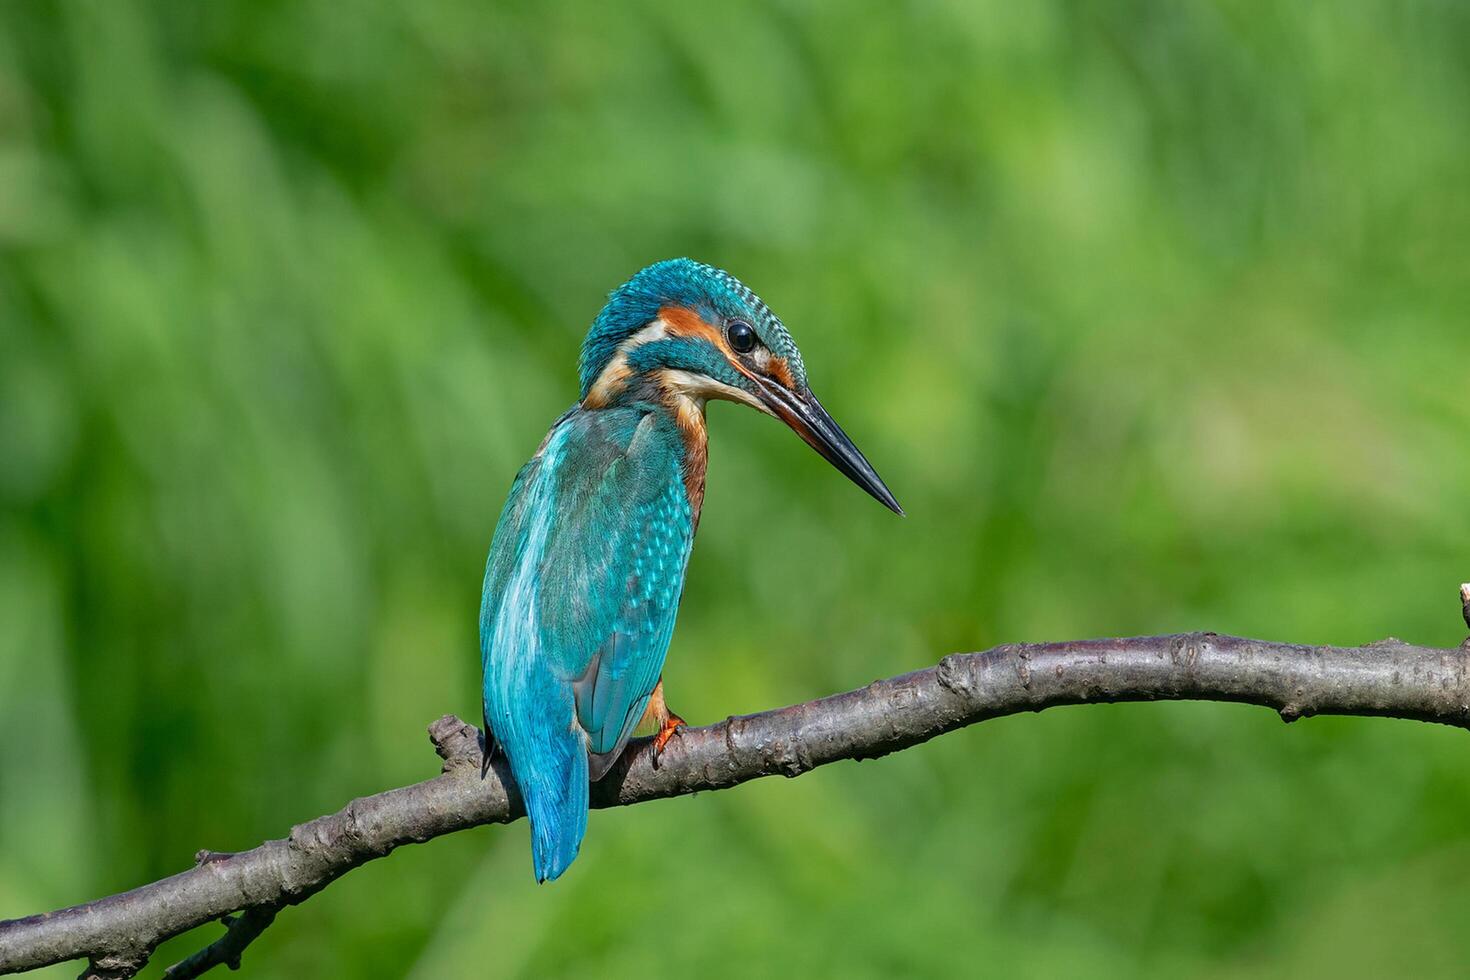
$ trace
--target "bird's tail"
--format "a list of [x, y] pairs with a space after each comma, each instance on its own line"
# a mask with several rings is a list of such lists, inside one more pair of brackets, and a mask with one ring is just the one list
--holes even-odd
[[561, 730], [542, 732], [531, 749], [534, 759], [527, 757], [527, 752], [509, 753], [512, 771], [524, 800], [531, 826], [534, 869], [538, 882], [552, 881], [562, 874], [577, 856], [586, 828], [588, 813], [589, 774], [585, 737], [577, 726], [557, 727]]

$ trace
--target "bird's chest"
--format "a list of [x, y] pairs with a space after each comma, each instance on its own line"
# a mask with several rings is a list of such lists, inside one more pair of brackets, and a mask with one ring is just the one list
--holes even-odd
[[668, 405], [674, 420], [681, 449], [680, 470], [686, 496], [690, 508], [692, 529], [697, 527], [704, 499], [708, 454], [707, 434], [704, 400], [678, 394], [672, 394]]
[[690, 509], [692, 528], [697, 528], [704, 498], [707, 463], [707, 442], [703, 436], [703, 427], [701, 426], [699, 438], [687, 440], [682, 470], [684, 488]]

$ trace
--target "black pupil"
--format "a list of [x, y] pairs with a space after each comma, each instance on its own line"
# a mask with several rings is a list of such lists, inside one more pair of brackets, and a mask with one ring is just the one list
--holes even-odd
[[747, 353], [755, 347], [755, 336], [752, 326], [741, 321], [735, 321], [728, 327], [728, 339], [733, 349], [740, 353]]

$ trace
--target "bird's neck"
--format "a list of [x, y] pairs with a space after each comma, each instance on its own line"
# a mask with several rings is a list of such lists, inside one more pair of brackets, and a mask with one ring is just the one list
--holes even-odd
[[582, 403], [583, 410], [594, 411], [603, 409], [633, 407], [656, 413], [677, 430], [684, 451], [681, 468], [686, 491], [696, 527], [698, 522], [704, 496], [707, 461], [706, 397], [690, 385], [686, 373], [662, 369], [626, 378], [613, 397], [599, 403], [590, 398]]

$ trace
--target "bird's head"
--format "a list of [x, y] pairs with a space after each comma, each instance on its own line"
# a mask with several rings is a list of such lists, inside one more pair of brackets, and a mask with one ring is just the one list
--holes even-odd
[[895, 513], [904, 513], [874, 468], [811, 393], [800, 351], [780, 319], [743, 283], [722, 270], [687, 259], [673, 259], [650, 265], [612, 293], [587, 335], [581, 355], [581, 395], [584, 408], [596, 409], [647, 396], [650, 391], [672, 398], [686, 411], [701, 414], [707, 399], [722, 399], [745, 404], [783, 421], [846, 476]]

